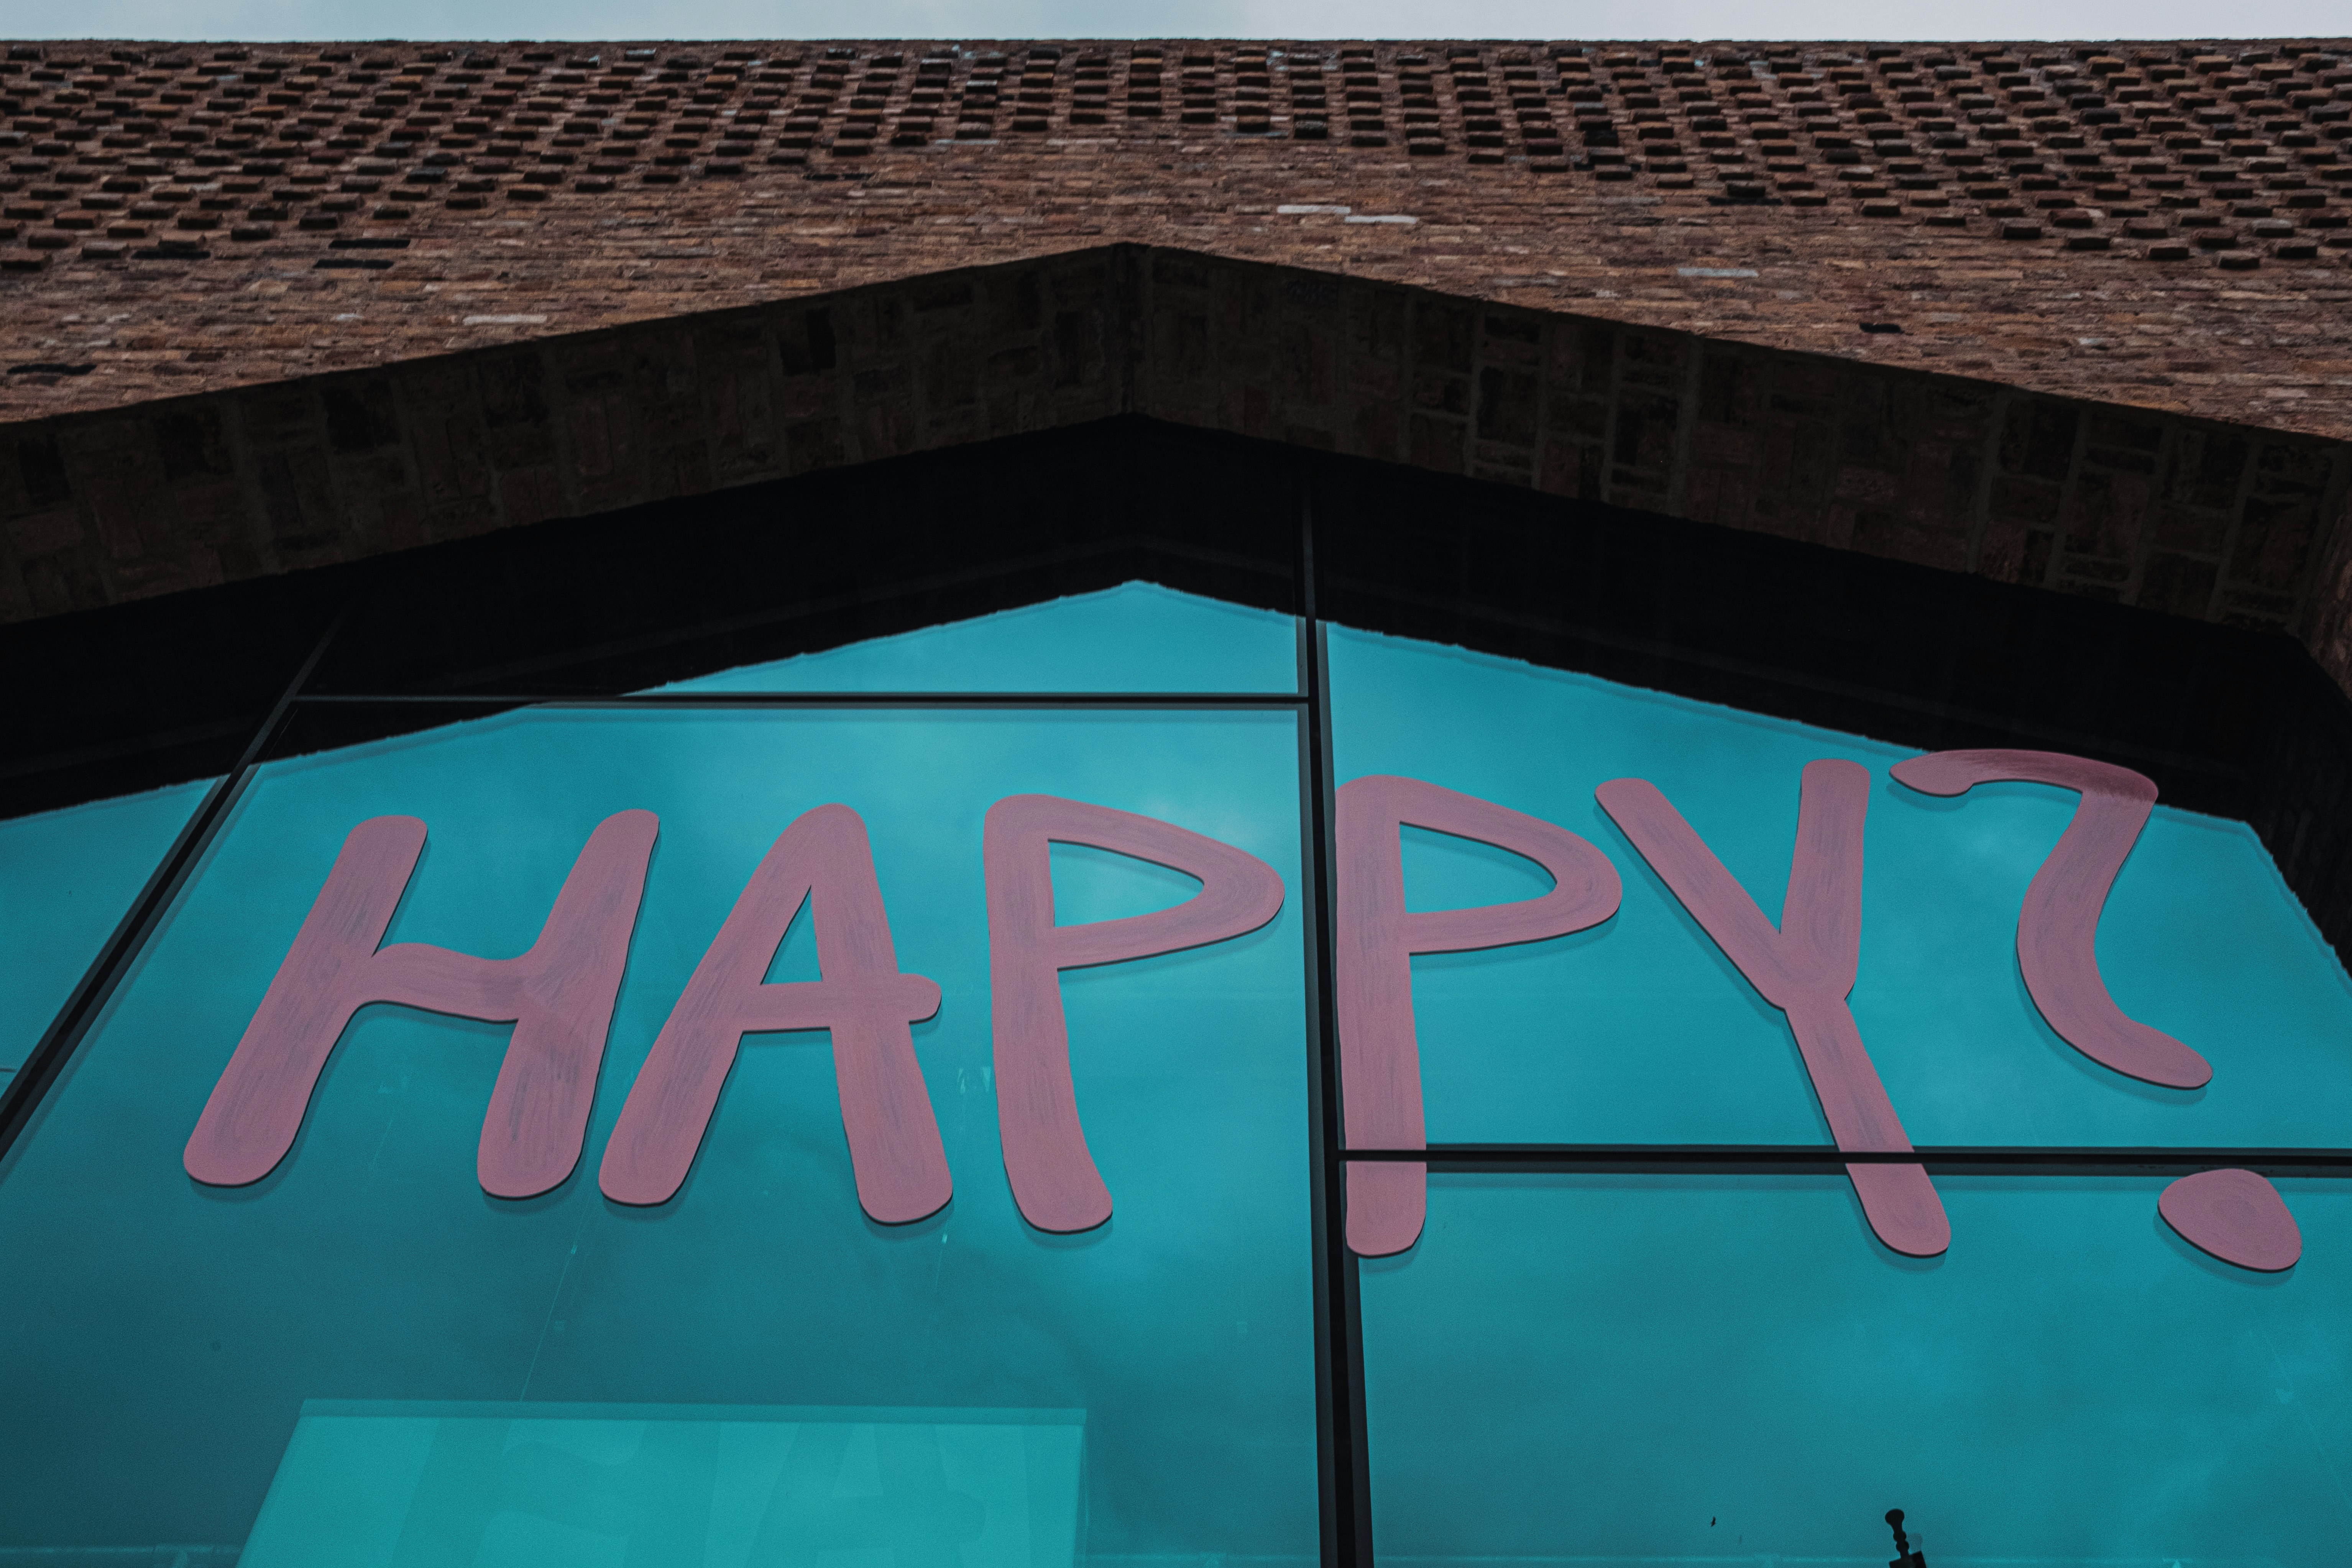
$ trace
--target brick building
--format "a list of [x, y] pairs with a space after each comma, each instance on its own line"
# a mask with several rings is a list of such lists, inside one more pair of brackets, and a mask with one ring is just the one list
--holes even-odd
[[[1758, 1548], [1709, 1537], [1715, 1472], [1682, 1474], [1622, 1516], [1545, 1490], [1579, 1462], [1479, 1379], [1517, 1379], [1538, 1351], [1461, 1374], [1486, 1392], [1455, 1406], [1399, 1369], [1414, 1310], [1475, 1318], [1478, 1297], [1367, 1307], [1399, 1263], [1346, 1241], [1350, 1152], [1430, 1153], [1430, 1181], [1827, 1184], [1911, 1144], [1559, 1127], [1369, 1144], [1341, 1126], [1345, 794], [1384, 732], [1331, 635], [1519, 662], [1895, 750], [2061, 752], [2152, 780], [2165, 810], [2233, 825], [2256, 848], [2218, 882], [2180, 870], [2176, 923], [2200, 909], [2304, 966], [2273, 994], [2320, 996], [2352, 948], [2352, 40], [2011, 45], [1160, 42], [11, 45], [0, 63], [0, 647], [10, 681], [0, 809], [18, 832], [10, 919], [47, 934], [0, 1046], [0, 1249], [65, 1247], [85, 1168], [74, 1106], [105, 1091], [110, 1033], [213, 907], [228, 926], [240, 825], [282, 780], [551, 714], [670, 715], [760, 700], [779, 722], [1008, 705], [1082, 724], [1121, 710], [1277, 711], [1302, 728], [1287, 923], [1305, 946], [1296, 1494], [1239, 1487], [1208, 1456], [1256, 1420], [1163, 1452], [1095, 1385], [580, 1373], [554, 1398], [583, 1423], [664, 1422], [680, 1454], [771, 1430], [772, 1481], [839, 1431], [828, 1509], [895, 1465], [947, 1465], [936, 1513], [878, 1503], [836, 1542], [1068, 1560], [1855, 1555], [1883, 1545], [1879, 1512], [1801, 1523], [1744, 1500]], [[162, 1344], [163, 1314], [60, 1329], [86, 1305], [163, 1290], [131, 1231], [5, 1310], [46, 1325], [56, 1365], [22, 1362], [0, 1561], [194, 1542], [188, 1563], [327, 1561], [303, 1522], [384, 1455], [426, 1494], [521, 1443], [534, 1375], [380, 1374], [388, 1343], [538, 1292], [523, 1359], [535, 1369], [573, 1310], [552, 1285], [476, 1280], [298, 1376], [159, 1350], [135, 1398], [95, 1371], [113, 1333]], [[2263, 1445], [2352, 1442], [2341, 1367], [2308, 1346], [2347, 1303], [2326, 1260], [2351, 1141], [2325, 1123], [2140, 1087], [2151, 1122], [1918, 1135], [1918, 1168], [1994, 1179], [2260, 1172], [2312, 1238], [2286, 1285], [2242, 1313], [2135, 1331], [2274, 1336], [2280, 1410], [2315, 1400], [2305, 1437], [2253, 1433], [2182, 1387], [2113, 1417], [2210, 1430], [2206, 1468], [2078, 1434], [2147, 1464], [2152, 1492], [2108, 1497], [2129, 1551], [2291, 1561], [2352, 1521], [2232, 1468], [2293, 1468]], [[1969, 1449], [1899, 1483], [1939, 1559], [2127, 1556]], [[982, 673], [822, 696], [716, 674], [919, 640]], [[1282, 690], [1212, 682], [1258, 629], [1207, 630], [1205, 606], [1278, 620], [1298, 651]], [[205, 1186], [194, 1152], [138, 1221], [179, 1237], [246, 1212]], [[334, 1231], [190, 1243], [174, 1268], [266, 1270]], [[1063, 648], [996, 668], [956, 627], [1049, 612]], [[356, 805], [307, 862], [236, 1026], [277, 971]], [[570, 1173], [532, 1215], [609, 1216], [634, 1201]], [[829, 1540], [757, 1508], [731, 1562]], [[117, 1510], [96, 1478], [109, 1433], [138, 1429]], [[298, 1300], [331, 1315], [363, 1277], [322, 1265]], [[1039, 1308], [1006, 1307], [1003, 1331], [1075, 1358]], [[618, 1541], [684, 1528], [533, 1514]], [[1536, 813], [1641, 864], [1608, 821]], [[2281, 1037], [2334, 1027], [2334, 1001], [2259, 1026]], [[1821, 1421], [1927, 1383], [1856, 1383]], [[1084, 616], [1117, 609], [1142, 631], [1097, 650]], [[166, 1426], [227, 1457], [178, 1474]], [[1028, 1475], [1026, 1535], [987, 1523]], [[620, 1467], [586, 1426], [550, 1451]], [[1459, 699], [1507, 729], [1521, 696]], [[594, 1154], [627, 1075], [604, 1071]], [[1801, 1441], [1759, 1416], [1740, 1430], [1761, 1447]]]

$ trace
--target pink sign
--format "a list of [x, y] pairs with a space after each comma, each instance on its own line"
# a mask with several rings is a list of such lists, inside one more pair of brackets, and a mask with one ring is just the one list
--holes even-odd
[[[484, 1190], [522, 1198], [559, 1186], [577, 1165], [657, 823], [648, 811], [622, 811], [591, 835], [529, 952], [494, 961], [418, 944], [381, 945], [424, 847], [425, 826], [413, 817], [376, 817], [355, 826], [201, 1115], [184, 1155], [192, 1177], [219, 1186], [257, 1182], [287, 1155], [334, 1044], [360, 1006], [382, 1001], [516, 1026], [484, 1122], [477, 1167]], [[600, 1169], [603, 1194], [626, 1205], [670, 1202], [692, 1168], [745, 1034], [829, 1030], [840, 1109], [861, 1207], [876, 1221], [898, 1225], [938, 1212], [954, 1190], [909, 1026], [938, 1012], [940, 986], [899, 969], [864, 821], [845, 805], [805, 812], [770, 847], [673, 1007], [624, 1103]], [[996, 801], [983, 820], [992, 1021], [1000, 1132], [1008, 1183], [1023, 1216], [1040, 1230], [1073, 1233], [1103, 1225], [1113, 1207], [1081, 1122], [1058, 975], [1066, 969], [1113, 963], [1230, 940], [1265, 926], [1284, 903], [1282, 877], [1244, 850], [1163, 821], [1061, 797], [1024, 794]], [[1596, 926], [1618, 912], [1622, 889], [1607, 855], [1558, 825], [1421, 780], [1371, 774], [1337, 792], [1333, 972], [1348, 1148], [1408, 1153], [1426, 1149], [1411, 957], [1531, 942]], [[1595, 791], [1603, 811], [1759, 994], [1785, 1015], [1838, 1149], [1885, 1156], [1913, 1152], [1846, 1002], [1859, 969], [1868, 769], [1825, 759], [1804, 767], [1788, 888], [1776, 926], [1659, 790], [1642, 779], [1614, 779]], [[2095, 935], [2109, 889], [2151, 812], [2155, 785], [2129, 770], [2051, 752], [1953, 752], [1912, 758], [1892, 771], [1908, 787], [1951, 796], [1996, 779], [2058, 784], [2082, 795], [2071, 824], [2027, 889], [2016, 936], [2020, 968], [2042, 1016], [2077, 1049], [2121, 1073], [2176, 1088], [2201, 1086], [2211, 1068], [2188, 1046], [2121, 1013], [2098, 973]], [[2300, 1236], [2274, 1190], [2257, 1173], [2229, 1170], [2189, 1176], [2166, 1191], [2160, 1212], [2179, 1234], [2212, 1256], [2246, 1268], [2284, 1269], [2300, 1257]], [[1408, 910], [1400, 853], [1406, 824], [1497, 847], [1543, 867], [1555, 885], [1538, 899], [1441, 911]], [[1050, 856], [1054, 841], [1095, 847], [1176, 868], [1202, 883], [1199, 893], [1168, 910], [1087, 924], [1056, 923]], [[1871, 1229], [1892, 1250], [1925, 1258], [1948, 1249], [1951, 1227], [1922, 1163], [1881, 1158], [1846, 1166]], [[1363, 1257], [1411, 1249], [1425, 1223], [1425, 1163], [1350, 1162], [1346, 1177], [1348, 1245]], [[822, 978], [772, 984], [764, 978], [787, 929], [809, 907]]]
[[2152, 781], [2131, 770], [2067, 754], [1989, 750], [1937, 752], [1908, 760], [1891, 769], [1897, 781], [1924, 793], [1952, 797], [1983, 782], [2021, 781], [2053, 784], [2081, 794], [2074, 817], [2028, 887], [2016, 931], [2020, 967], [2036, 1005], [2053, 1030], [2089, 1058], [2126, 1075], [2167, 1087], [2194, 1089], [2210, 1080], [2211, 1068], [2202, 1057], [2174, 1037], [2126, 1017], [2110, 995], [2097, 968], [2095, 930], [2113, 882], [2149, 816], [2158, 791]]
[[[1846, 1001], [1858, 970], [1864, 821], [1870, 787], [1870, 773], [1852, 761], [1824, 760], [1807, 764], [1801, 775], [1800, 821], [1780, 923], [1776, 929], [1660, 791], [1644, 781], [1625, 778], [1601, 784], [1599, 802], [1676, 897], [1762, 996], [1787, 1016], [1825, 1118], [1841, 1151], [1906, 1152], [1911, 1147], [1858, 1032]], [[1874, 1231], [1891, 1249], [1914, 1256], [1934, 1256], [1948, 1248], [1950, 1226], [1924, 1166], [1914, 1163], [1850, 1163], [1847, 1172]]]
[[[846, 805], [828, 805], [806, 812], [780, 837], [762, 860], [669, 1016], [633, 1087], [606, 1147], [599, 1183], [606, 1196], [633, 1205], [666, 1203], [688, 1174], [745, 1033], [823, 1028], [831, 1030], [839, 1101], [861, 1205], [877, 1221], [891, 1225], [922, 1218], [948, 1204], [953, 1191], [935, 1118], [912, 1045], [909, 1026], [937, 1013], [940, 989], [927, 978], [899, 973], [863, 820]], [[803, 902], [810, 903], [822, 980], [771, 984], [763, 978]]]
[[243, 1185], [266, 1176], [290, 1150], [327, 1058], [354, 1013], [370, 1003], [385, 1002], [516, 1026], [483, 1125], [477, 1167], [483, 1190], [499, 1197], [526, 1198], [562, 1184], [577, 1163], [658, 821], [649, 811], [624, 811], [600, 824], [581, 853], [535, 945], [519, 958], [495, 962], [419, 943], [380, 947], [425, 843], [426, 825], [412, 816], [379, 816], [353, 827], [308, 917], [199, 1119], [184, 1157], [190, 1176], [212, 1185]]
[[[1335, 976], [1347, 1142], [1352, 1149], [1405, 1150], [1425, 1148], [1421, 1076], [1412, 993], [1411, 955], [1500, 947], [1547, 939], [1597, 925], [1617, 912], [1622, 889], [1613, 867], [1592, 844], [1552, 824], [1435, 784], [1390, 774], [1352, 780], [1338, 793]], [[1496, 906], [1425, 912], [1406, 910], [1401, 858], [1401, 826], [1407, 824], [1502, 847], [1543, 866], [1556, 885], [1542, 897]], [[1413, 1163], [1356, 1163], [1348, 1167], [1348, 1243], [1361, 1257], [1403, 1252], [1416, 1242], [1425, 1219], [1425, 1165]]]
[[[1080, 1123], [1058, 976], [1061, 970], [1118, 963], [1224, 941], [1258, 929], [1273, 920], [1284, 901], [1283, 883], [1273, 868], [1238, 848], [1155, 819], [1052, 795], [1007, 796], [988, 809], [984, 827], [996, 1092], [1005, 1168], [1018, 1205], [1030, 1225], [1050, 1232], [1076, 1232], [1100, 1226], [1111, 1216], [1111, 1197], [1091, 1157]], [[1096, 847], [1172, 868], [1202, 881], [1202, 891], [1174, 908], [1129, 918], [1074, 926], [1055, 924], [1049, 846], [1053, 840]]]
[[2274, 1188], [2261, 1175], [2240, 1168], [2201, 1172], [2172, 1183], [2159, 1197], [2159, 1214], [2186, 1240], [2221, 1260], [2254, 1271], [2279, 1272], [2293, 1267], [2301, 1257], [2301, 1232]]

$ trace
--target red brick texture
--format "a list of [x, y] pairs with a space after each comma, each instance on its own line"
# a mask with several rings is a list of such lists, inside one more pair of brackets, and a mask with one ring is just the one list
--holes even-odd
[[2032, 390], [2341, 437], [2352, 435], [2352, 45], [2343, 41], [2143, 45], [1580, 45], [1118, 43], [195, 47], [94, 43], [11, 46], [0, 69], [0, 422], [744, 305], [1118, 239], [1277, 262], [1739, 342], [1976, 376]]
[[1033, 262], [967, 269], [820, 297], [17, 425], [0, 436], [5, 615], [18, 619], [952, 444], [1133, 413], [1711, 521], [2210, 619], [2293, 630], [2313, 618], [2314, 564], [2345, 511], [2352, 445], [1999, 386], [1172, 250], [1113, 246]]
[[2344, 536], [2352, 395], [2352, 44], [2294, 42], [2106, 46], [966, 44], [174, 47], [106, 43], [10, 47], [0, 77], [0, 617], [31, 616], [1129, 410], [1544, 489], [2308, 637], [2339, 680], [2352, 678], [2352, 545]]

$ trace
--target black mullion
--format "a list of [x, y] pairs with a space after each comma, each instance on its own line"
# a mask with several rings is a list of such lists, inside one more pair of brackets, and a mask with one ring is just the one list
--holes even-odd
[[1318, 612], [1311, 475], [1301, 474], [1298, 500], [1300, 688], [1304, 696], [1301, 783], [1309, 947], [1313, 1236], [1323, 1556], [1326, 1568], [1370, 1568], [1373, 1559], [1358, 1260], [1345, 1244], [1345, 1164], [1337, 1037], [1330, 837], [1334, 805], [1327, 640]]
[[2283, 1176], [2352, 1178], [2352, 1148], [2045, 1146], [1919, 1146], [1908, 1151], [1845, 1151], [1824, 1145], [1775, 1144], [1433, 1144], [1422, 1149], [1345, 1150], [1339, 1157], [1347, 1162], [1426, 1163], [1433, 1171], [1463, 1173], [1836, 1173], [1852, 1164], [1919, 1163], [1940, 1174], [2047, 1175], [2160, 1174], [2235, 1166]]
[[1108, 709], [1165, 708], [1209, 709], [1303, 708], [1307, 699], [1293, 693], [1163, 692], [766, 692], [695, 691], [586, 696], [543, 693], [445, 694], [347, 693], [306, 695], [296, 700], [299, 706], [323, 708], [379, 706], [507, 710], [523, 707], [570, 710], [627, 710], [765, 708], [904, 708]]
[[[1322, 702], [1326, 654], [1321, 628], [1309, 613], [1299, 619], [1300, 690], [1290, 692], [658, 692], [601, 696], [514, 693], [320, 693], [291, 690], [256, 746], [275, 744], [299, 711], [350, 711], [370, 708], [441, 710], [454, 723], [463, 715], [541, 709], [579, 710], [1024, 710], [1032, 711], [1142, 710], [1284, 710], [1299, 715], [1304, 913], [1315, 938], [1307, 949], [1312, 1267], [1323, 1555], [1328, 1568], [1370, 1568], [1370, 1544], [1356, 1258], [1345, 1248], [1343, 1226], [1344, 1165], [1340, 1163], [1328, 888], [1331, 794], [1328, 716]], [[1312, 568], [1302, 534], [1302, 566]], [[1303, 595], [1311, 613], [1311, 584]]]
[[343, 620], [340, 615], [325, 629], [233, 767], [208, 791], [58, 1014], [0, 1096], [0, 1161], [4, 1161], [103, 1006], [112, 994], [247, 785], [254, 768], [286, 725], [299, 694], [320, 663]]
[[[1319, 936], [1323, 910], [1313, 710], [1298, 714], [1297, 769], [1301, 855], [1300, 909], [1302, 917], [1303, 1021], [1307, 1045], [1311, 1294], [1315, 1413], [1318, 1480], [1318, 1531], [1323, 1568], [1349, 1568], [1337, 1550], [1346, 1492], [1332, 1420], [1345, 1371], [1333, 1364], [1336, 1268], [1330, 1247], [1328, 1190], [1345, 1169], [1331, 1159], [1324, 1109], [1332, 1098], [1323, 1045], [1325, 1015], [1321, 1003], [1321, 946]], [[1304, 616], [1297, 621], [1299, 682], [1302, 689], [1311, 689], [1311, 640]]]

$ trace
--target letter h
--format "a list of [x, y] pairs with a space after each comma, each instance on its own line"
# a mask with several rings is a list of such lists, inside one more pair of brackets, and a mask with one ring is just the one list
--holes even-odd
[[519, 958], [490, 960], [419, 943], [380, 947], [425, 847], [426, 825], [411, 816], [374, 817], [353, 827], [291, 948], [210, 1097], [185, 1151], [184, 1168], [197, 1181], [224, 1187], [251, 1184], [269, 1173], [291, 1149], [325, 1064], [355, 1012], [372, 1002], [388, 1002], [447, 1015], [516, 1025], [482, 1128], [478, 1163], [480, 1184], [495, 1197], [529, 1198], [562, 1184], [578, 1162], [658, 822], [653, 813], [634, 809], [611, 816], [595, 829], [573, 867], [535, 944]]

